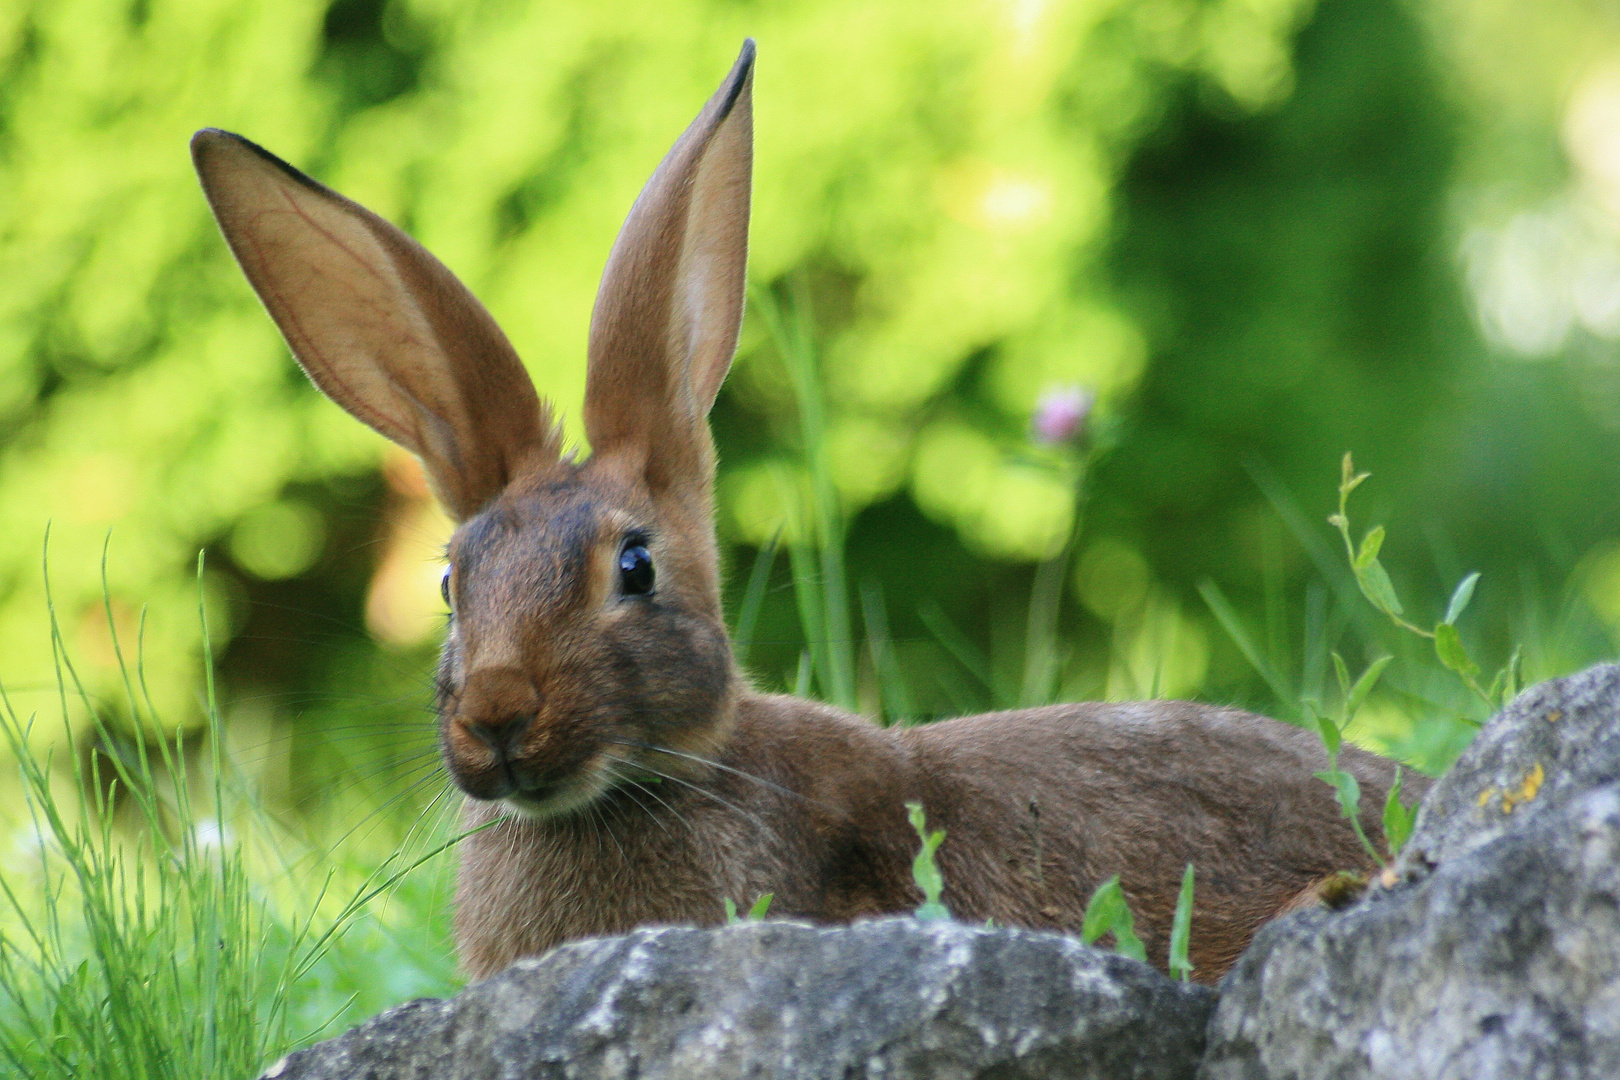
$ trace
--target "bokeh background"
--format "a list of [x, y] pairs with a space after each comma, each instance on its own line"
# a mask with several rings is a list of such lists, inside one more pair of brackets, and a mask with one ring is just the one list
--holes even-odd
[[[1620, 10], [1605, 0], [657, 0], [0, 0], [0, 681], [21, 713], [57, 707], [56, 650], [64, 649], [111, 733], [127, 723], [113, 637], [139, 662], [170, 739], [203, 723], [198, 570], [232, 756], [276, 805], [306, 809], [360, 784], [384, 793], [415, 781], [431, 739], [427, 679], [442, 622], [437, 551], [448, 531], [413, 464], [312, 390], [227, 255], [190, 170], [185, 140], [202, 125], [239, 131], [399, 224], [440, 255], [491, 308], [577, 440], [586, 326], [602, 261], [638, 188], [751, 35], [759, 39], [751, 279], [811, 320], [826, 400], [825, 459], [847, 521], [850, 594], [882, 603], [888, 652], [914, 719], [1018, 701], [1036, 567], [1080, 525], [1058, 592], [1060, 697], [1190, 696], [1288, 713], [1321, 688], [1326, 651], [1402, 653], [1354, 735], [1438, 769], [1467, 737], [1465, 697], [1433, 683], [1347, 590], [1329, 525], [1342, 453], [1374, 474], [1355, 499], [1357, 525], [1388, 524], [1384, 559], [1410, 609], [1433, 621], [1464, 572], [1484, 573], [1462, 635], [1487, 668], [1521, 647], [1526, 677], [1551, 675], [1613, 653], [1620, 620]], [[793, 381], [755, 315], [713, 417], [722, 456], [719, 517], [734, 605], [763, 545], [792, 536], [807, 470]], [[1030, 413], [1043, 391], [1071, 385], [1095, 394], [1092, 467], [1079, 497], [1062, 463], [1030, 448]], [[748, 661], [762, 687], [794, 686], [805, 643], [785, 556], [769, 572]], [[1211, 611], [1206, 595], [1224, 596], [1283, 682], [1263, 676]], [[878, 660], [861, 648], [861, 701], [875, 702]], [[127, 753], [105, 734], [81, 737], [72, 754]], [[33, 734], [45, 746], [76, 739], [48, 723]]]

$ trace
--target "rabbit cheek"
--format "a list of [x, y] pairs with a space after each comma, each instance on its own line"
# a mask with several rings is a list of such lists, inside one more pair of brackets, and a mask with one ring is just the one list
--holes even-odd
[[616, 648], [613, 666], [621, 673], [617, 680], [629, 693], [616, 712], [634, 723], [651, 756], [647, 763], [663, 770], [685, 771], [678, 762], [648, 747], [707, 757], [724, 741], [729, 712], [731, 668], [729, 647], [724, 632], [704, 618], [665, 612]]

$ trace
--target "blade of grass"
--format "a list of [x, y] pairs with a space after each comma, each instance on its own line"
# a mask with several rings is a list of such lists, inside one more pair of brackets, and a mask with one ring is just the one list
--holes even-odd
[[826, 699], [832, 697], [834, 659], [829, 655], [829, 642], [824, 604], [825, 596], [817, 577], [820, 564], [809, 545], [796, 541], [789, 545], [790, 566], [794, 587], [794, 595], [806, 644], [805, 652], [814, 678], [806, 684], [803, 693], [807, 694], [817, 688]]
[[1198, 583], [1198, 591], [1245, 658], [1271, 689], [1277, 700], [1291, 715], [1298, 715], [1297, 697], [1281, 676], [1261, 654], [1243, 626], [1238, 614], [1212, 579], [1205, 579]]
[[894, 652], [881, 587], [878, 582], [870, 579], [863, 583], [861, 594], [862, 611], [870, 654], [878, 680], [885, 713], [885, 723], [904, 725], [915, 716], [906, 680]]
[[1039, 563], [1032, 584], [1026, 628], [1024, 669], [1019, 705], [1027, 707], [1049, 704], [1054, 699], [1057, 678], [1058, 624], [1063, 587], [1071, 545], [1066, 541], [1061, 551]]
[[758, 617], [778, 550], [780, 537], [780, 532], [759, 550], [752, 568], [739, 610], [736, 631], [733, 637], [734, 650], [739, 666], [746, 666]]
[[789, 302], [783, 305], [769, 289], [753, 289], [753, 305], [764, 324], [790, 377], [797, 403], [804, 464], [810, 478], [810, 514], [820, 566], [819, 579], [809, 579], [819, 586], [821, 621], [805, 628], [823, 641], [824, 692], [834, 704], [854, 712], [857, 706], [852, 624], [844, 562], [844, 524], [827, 454], [826, 418], [814, 341], [808, 293], [801, 282], [794, 282]]
[[1188, 863], [1185, 869], [1172, 921], [1167, 968], [1171, 976], [1185, 982], [1190, 980], [1193, 968], [1189, 958], [1191, 919], [1194, 900], [1194, 886], [1195, 872], [1193, 863]]
[[943, 648], [954, 658], [993, 695], [994, 684], [988, 659], [951, 621], [940, 606], [935, 601], [928, 601], [918, 607], [919, 618]]

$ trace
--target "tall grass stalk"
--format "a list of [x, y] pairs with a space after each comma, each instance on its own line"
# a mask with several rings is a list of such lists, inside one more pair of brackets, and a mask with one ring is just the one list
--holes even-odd
[[881, 586], [876, 580], [868, 580], [863, 583], [861, 591], [862, 616], [867, 632], [868, 651], [872, 662], [885, 721], [904, 724], [917, 718], [905, 676], [896, 655], [889, 627], [886, 605]]
[[809, 491], [789, 548], [795, 591], [816, 683], [827, 701], [850, 711], [858, 710], [855, 645], [844, 560], [845, 526], [827, 454], [826, 421], [808, 295], [801, 282], [788, 285], [790, 297], [784, 304], [770, 289], [756, 288], [752, 293], [753, 309], [761, 319], [787, 371], [796, 396], [804, 466], [809, 480]]
[[780, 541], [779, 534], [759, 550], [744, 592], [732, 638], [735, 656], [739, 665], [746, 667], [751, 649], [759, 614], [763, 604], [771, 570], [774, 565]]
[[1024, 668], [1019, 705], [1032, 706], [1049, 704], [1055, 698], [1060, 664], [1058, 623], [1061, 601], [1072, 543], [1065, 541], [1061, 551], [1038, 564], [1033, 580], [1026, 624]]

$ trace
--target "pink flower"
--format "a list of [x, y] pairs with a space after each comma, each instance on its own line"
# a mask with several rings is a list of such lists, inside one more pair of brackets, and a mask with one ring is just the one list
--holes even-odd
[[1083, 433], [1087, 418], [1095, 402], [1095, 394], [1079, 386], [1049, 388], [1040, 396], [1032, 416], [1032, 433], [1035, 440], [1046, 445], [1057, 445], [1078, 440]]

